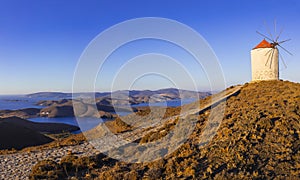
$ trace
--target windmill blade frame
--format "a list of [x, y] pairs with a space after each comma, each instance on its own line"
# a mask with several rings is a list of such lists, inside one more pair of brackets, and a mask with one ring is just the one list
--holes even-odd
[[291, 40], [292, 39], [288, 39], [286, 40], [284, 40], [276, 43], [280, 44]]
[[255, 32], [259, 34], [262, 36], [273, 42], [273, 40], [268, 37], [267, 36], [263, 34], [258, 31]]
[[285, 51], [292, 56], [293, 56], [293, 54], [284, 48], [279, 44], [277, 45]]
[[266, 67], [270, 59], [271, 53], [273, 49], [269, 49], [271, 50], [267, 51], [267, 53], [265, 53], [265, 57], [266, 56], [268, 55], [267, 60], [265, 64]]
[[287, 67], [286, 62], [285, 64], [283, 56], [279, 53], [279, 58], [282, 62], [286, 70]]
[[280, 32], [277, 37], [276, 36], [275, 42], [277, 42], [284, 29], [283, 27], [280, 31]]
[[[279, 65], [279, 61], [281, 61], [284, 66], [284, 68], [287, 68], [287, 66], [284, 59], [282, 55], [279, 51], [279, 48], [276, 46], [278, 46], [282, 49], [287, 53], [292, 56], [294, 55], [281, 45], [281, 44], [289, 41], [292, 39], [286, 39], [278, 42], [279, 39], [283, 32], [284, 28], [284, 27], [281, 28], [278, 35], [276, 35], [277, 33], [277, 26], [276, 19], [274, 19], [274, 32], [275, 32], [274, 36], [273, 36], [267, 23], [264, 20], [264, 24], [268, 35], [269, 33], [270, 37], [258, 31], [256, 31], [256, 33], [268, 40], [270, 41], [270, 46], [267, 46], [267, 47], [272, 49], [268, 50], [265, 54], [266, 59], [267, 58], [265, 61], [265, 66], [269, 66], [272, 70], [272, 65], [274, 66], [273, 62]], [[274, 57], [276, 54], [276, 63]], [[277, 50], [278, 54], [273, 51]], [[278, 59], [278, 63], [277, 61]]]
[[272, 49], [272, 53], [270, 61], [270, 69], [272, 67], [272, 63], [275, 49]]
[[269, 35], [270, 35], [271, 38], [269, 39], [273, 39], [270, 41], [275, 42], [272, 34], [265, 20], [264, 23]]
[[276, 19], [274, 19], [274, 36], [276, 39], [276, 32], [277, 34], [276, 29]]

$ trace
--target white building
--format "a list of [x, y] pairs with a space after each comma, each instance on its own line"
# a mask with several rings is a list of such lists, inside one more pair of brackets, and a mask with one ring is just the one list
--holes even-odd
[[278, 80], [279, 78], [279, 72], [278, 53], [278, 49], [272, 44], [265, 40], [261, 42], [255, 47], [251, 50], [251, 56], [252, 76], [252, 81], [269, 80]]

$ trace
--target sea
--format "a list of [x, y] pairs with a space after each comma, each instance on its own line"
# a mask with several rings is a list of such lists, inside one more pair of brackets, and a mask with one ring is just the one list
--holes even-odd
[[[0, 95], [0, 110], [14, 110], [28, 108], [37, 108], [41, 109], [45, 107], [36, 105], [39, 101], [44, 100], [59, 100], [59, 98], [53, 97], [31, 97], [24, 95]], [[33, 122], [46, 123], [62, 123], [66, 124], [73, 125], [80, 127], [80, 131], [73, 132], [75, 134], [89, 130], [106, 121], [106, 119], [100, 118], [87, 118], [65, 117], [53, 118], [41, 117], [33, 118], [26, 119]], [[167, 107], [165, 106], [171, 107], [175, 107], [190, 103], [196, 100], [193, 98], [186, 99], [178, 99], [164, 102], [150, 103], [143, 103], [135, 105], [132, 105], [132, 107], [156, 106]], [[126, 116], [131, 112], [116, 112], [120, 116]]]

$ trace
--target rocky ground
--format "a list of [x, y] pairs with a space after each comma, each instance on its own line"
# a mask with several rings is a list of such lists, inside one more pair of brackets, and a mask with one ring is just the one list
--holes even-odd
[[8, 180], [27, 179], [33, 166], [43, 159], [47, 159], [49, 158], [54, 160], [58, 162], [64, 156], [71, 152], [76, 152], [75, 154], [79, 156], [86, 155], [93, 155], [97, 152], [92, 146], [87, 143], [82, 143], [84, 144], [73, 146], [68, 146], [60, 148], [56, 148], [44, 150], [33, 152], [27, 152], [17, 153], [5, 155], [0, 155], [0, 179], [4, 180]]
[[[31, 171], [32, 167], [42, 160], [49, 159], [53, 160], [56, 162], [58, 162], [65, 156], [73, 153], [78, 156], [90, 156], [95, 155], [100, 152], [87, 142], [78, 145], [72, 146], [66, 146], [59, 148], [51, 148], [39, 150], [30, 150], [27, 152], [19, 152], [11, 154], [0, 155], [0, 179], [27, 179]], [[240, 87], [239, 86], [221, 94], [208, 104], [198, 108], [197, 104], [186, 106], [186, 112], [180, 114], [175, 117], [166, 118], [162, 120], [161, 118], [151, 120], [146, 123], [141, 123], [138, 127], [137, 124], [138, 121], [135, 122], [135, 128], [131, 131], [125, 132], [121, 134], [116, 135], [108, 135], [106, 138], [98, 139], [97, 142], [93, 141], [94, 145], [101, 145], [101, 152], [106, 151], [110, 149], [112, 143], [118, 146], [122, 146], [129, 142], [133, 142], [140, 139], [149, 133], [158, 132], [166, 123], [169, 124], [174, 122], [176, 118], [180, 117], [183, 118], [190, 114], [195, 114], [205, 109], [219, 101], [220, 101], [227, 97], [232, 95], [238, 91], [239, 91]], [[116, 141], [116, 138], [127, 140], [120, 142]], [[100, 126], [97, 130], [104, 128]], [[90, 134], [85, 134], [88, 136]]]
[[[258, 82], [246, 83], [238, 92], [227, 98], [227, 100], [214, 103], [213, 108], [205, 108], [197, 113], [192, 106], [187, 114], [183, 113], [181, 117], [177, 116], [182, 109], [189, 109], [190, 106], [178, 108], [168, 113], [176, 118], [172, 121], [167, 122], [152, 131], [144, 130], [140, 134], [141, 139], [134, 140], [141, 148], [136, 148], [129, 144], [113, 151], [109, 155], [110, 159], [100, 154], [95, 157], [79, 157], [69, 156], [65, 157], [58, 163], [47, 160], [41, 162], [34, 167], [31, 174], [31, 178], [43, 179], [47, 178], [58, 179], [69, 179], [73, 177], [81, 179], [166, 179], [299, 179], [300, 175], [300, 104], [300, 84], [286, 81], [264, 81]], [[173, 151], [172, 146], [174, 142], [161, 141], [173, 135], [178, 131], [182, 130], [177, 138], [184, 137], [186, 129], [185, 123], [194, 123], [194, 130], [181, 145]], [[131, 125], [128, 132], [133, 132], [137, 122], [153, 121], [152, 111], [140, 113], [150, 116], [138, 118], [122, 119]], [[150, 152], [146, 147], [152, 143], [157, 144], [163, 142], [161, 148]], [[150, 158], [157, 154], [162, 156], [155, 161], [145, 162], [143, 154]], [[122, 156], [131, 162], [120, 162], [111, 158]], [[129, 138], [138, 137], [131, 133], [131, 137], [122, 137]], [[222, 105], [226, 107], [224, 111]], [[231, 89], [230, 87], [225, 94]]]
[[[97, 152], [84, 143], [72, 147], [68, 146], [58, 149], [35, 151], [31, 154], [19, 153], [3, 156], [0, 170], [7, 174], [1, 175], [7, 179], [17, 179], [28, 174], [33, 179], [69, 179], [73, 178], [86, 179], [198, 179], [299, 179], [300, 175], [300, 104], [300, 84], [284, 81], [249, 82], [241, 87], [232, 87], [214, 97], [205, 98], [199, 106], [192, 104], [166, 111], [167, 116], [162, 119], [154, 118], [156, 113], [160, 113], [162, 109], [153, 109], [135, 113], [118, 120], [114, 120], [106, 129], [114, 128], [114, 126], [122, 126], [115, 131], [116, 135], [108, 132], [102, 125], [86, 133], [86, 137], [90, 137], [95, 145], [99, 145], [102, 151], [108, 151], [108, 157], [100, 153], [93, 157]], [[44, 155], [36, 166], [24, 164], [22, 159], [27, 155], [33, 165], [37, 162], [35, 154], [43, 154], [51, 151], [48, 155]], [[162, 141], [177, 134], [177, 138], [187, 137], [176, 149], [171, 149], [176, 141]], [[69, 147], [79, 152], [78, 156], [61, 156], [60, 151], [65, 148], [64, 153], [68, 154]], [[191, 123], [195, 126], [190, 134], [185, 134], [186, 124]], [[161, 143], [158, 149], [150, 150], [146, 147]], [[19, 175], [12, 176], [11, 170], [7, 170], [9, 166]], [[162, 155], [157, 160], [151, 160], [157, 154]], [[137, 148], [127, 142], [134, 142], [140, 147]], [[119, 157], [127, 159], [125, 161], [116, 161]], [[112, 145], [120, 148], [109, 150]], [[25, 167], [32, 170], [22, 170]], [[18, 168], [19, 161], [22, 165]], [[16, 169], [21, 169], [19, 174]], [[105, 137], [100, 139], [96, 136]], [[94, 142], [93, 138], [99, 140]], [[139, 115], [134, 119], [135, 114]], [[27, 171], [27, 174], [20, 174]]]

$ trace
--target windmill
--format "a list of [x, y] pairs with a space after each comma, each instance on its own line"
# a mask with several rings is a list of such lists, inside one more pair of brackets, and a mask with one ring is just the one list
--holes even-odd
[[276, 37], [276, 23], [274, 20], [274, 28], [275, 36], [273, 36], [269, 29], [267, 25], [265, 23], [269, 36], [269, 37], [257, 31], [256, 32], [264, 38], [258, 45], [251, 50], [251, 54], [252, 76], [252, 81], [267, 80], [278, 80], [279, 78], [279, 59], [281, 60], [285, 68], [287, 67], [282, 55], [279, 52], [278, 46], [279, 47], [283, 50], [290, 55], [293, 55], [288, 50], [280, 45], [283, 43], [291, 40], [292, 39], [288, 39], [280, 41], [279, 40], [279, 39], [283, 31], [283, 29], [282, 28], [280, 32]]

